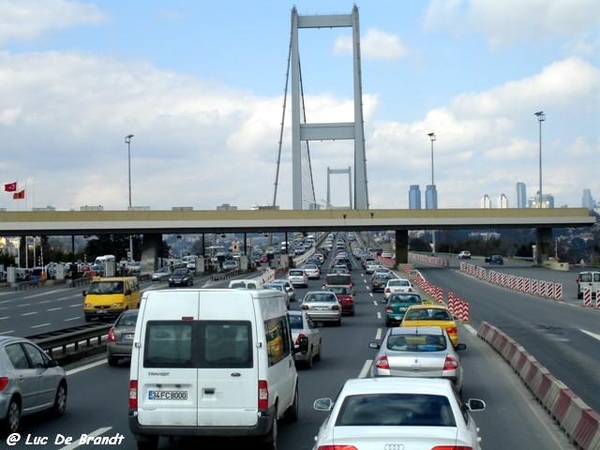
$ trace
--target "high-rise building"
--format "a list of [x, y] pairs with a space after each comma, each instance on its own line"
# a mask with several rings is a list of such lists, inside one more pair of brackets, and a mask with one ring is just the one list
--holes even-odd
[[590, 189], [586, 188], [587, 189], [583, 189], [582, 203], [582, 207], [584, 207], [590, 209], [591, 209], [595, 208], [596, 204], [596, 203], [592, 196], [591, 191]]
[[482, 209], [489, 209], [492, 207], [491, 200], [489, 196], [490, 195], [485, 194], [481, 199], [480, 201], [480, 205]]
[[498, 202], [498, 208], [505, 209], [509, 208], [508, 207], [508, 200], [507, 196], [503, 193], [499, 195]]
[[436, 187], [435, 185], [427, 185], [426, 187], [425, 200], [426, 205], [426, 209], [438, 209], [438, 201]]
[[[542, 197], [541, 208], [553, 208], [555, 207], [554, 203], [554, 199], [553, 195], [547, 194], [543, 194]], [[539, 208], [540, 206], [538, 202], [539, 200], [539, 190], [534, 197], [530, 197], [528, 203], [530, 208]]]
[[516, 187], [517, 208], [527, 208], [528, 206], [526, 192], [526, 187], [525, 183], [521, 182], [517, 182]]
[[409, 194], [409, 209], [421, 209], [421, 195], [420, 186], [418, 185], [410, 185]]

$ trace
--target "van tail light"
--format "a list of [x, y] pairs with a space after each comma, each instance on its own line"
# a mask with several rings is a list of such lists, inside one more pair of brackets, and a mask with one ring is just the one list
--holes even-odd
[[262, 412], [266, 413], [268, 409], [268, 405], [269, 401], [268, 396], [268, 384], [266, 380], [258, 380], [258, 408], [259, 412]]
[[0, 377], [0, 392], [4, 390], [8, 384], [9, 382], [9, 378], [7, 377]]
[[444, 372], [446, 370], [454, 370], [458, 368], [458, 361], [453, 356], [447, 355], [449, 356], [446, 356], [443, 368]]
[[116, 339], [114, 333], [114, 328], [111, 327], [108, 332], [107, 339], [107, 341], [112, 343], [116, 342]]
[[136, 380], [130, 380], [129, 385], [129, 395], [128, 399], [129, 409], [131, 411], [136, 411], [138, 408], [138, 381]]
[[358, 450], [358, 448], [352, 445], [339, 444], [336, 444], [332, 445], [321, 445], [317, 447], [317, 450]]
[[390, 368], [388, 360], [386, 356], [381, 356], [375, 361], [374, 365], [378, 368], [383, 369], [387, 369], [389, 370]]

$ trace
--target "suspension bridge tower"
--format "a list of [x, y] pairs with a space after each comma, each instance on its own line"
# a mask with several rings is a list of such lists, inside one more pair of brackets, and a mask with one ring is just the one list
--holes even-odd
[[[354, 209], [369, 209], [366, 170], [366, 161], [364, 139], [364, 126], [362, 106], [362, 93], [360, 59], [360, 41], [358, 9], [355, 5], [350, 15], [324, 15], [300, 16], [294, 6], [292, 10], [291, 21], [291, 72], [292, 148], [292, 168], [293, 210], [303, 209], [301, 141], [354, 140]], [[353, 56], [354, 122], [324, 123], [301, 123], [302, 116], [300, 66], [298, 42], [298, 30], [306, 28], [332, 28], [335, 27], [352, 27]]]

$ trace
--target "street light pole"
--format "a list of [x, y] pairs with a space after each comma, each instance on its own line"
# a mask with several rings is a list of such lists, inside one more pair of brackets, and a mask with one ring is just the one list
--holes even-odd
[[[436, 139], [436, 134], [432, 132], [428, 133], [431, 143], [431, 184], [432, 188], [431, 193], [431, 203], [432, 209], [437, 209], [435, 194], [436, 192], [434, 180], [434, 144], [433, 144]], [[436, 249], [435, 230], [432, 230], [432, 252], [435, 254]]]
[[537, 116], [539, 124], [539, 193], [538, 208], [542, 209], [542, 198], [543, 200], [542, 193], [542, 122], [545, 121], [545, 114], [543, 111], [539, 111], [533, 114]]
[[[132, 134], [128, 134], [130, 135], [125, 136], [125, 143], [127, 144], [128, 154], [128, 197], [129, 203], [128, 201], [129, 211], [132, 207], [132, 202], [131, 179], [131, 153], [130, 149], [131, 139], [135, 136]], [[133, 254], [133, 241], [130, 233], [129, 240], [129, 257], [130, 261], [134, 261]]]

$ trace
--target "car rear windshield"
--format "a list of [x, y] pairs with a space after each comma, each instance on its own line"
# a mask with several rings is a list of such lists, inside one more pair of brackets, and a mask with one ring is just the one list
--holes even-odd
[[326, 284], [329, 285], [350, 285], [350, 278], [351, 277], [342, 275], [336, 274], [332, 275], [328, 275], [326, 278]]
[[400, 303], [408, 305], [417, 305], [422, 303], [422, 299], [419, 296], [415, 295], [394, 295], [390, 296], [390, 303]]
[[452, 316], [447, 310], [441, 309], [428, 309], [425, 308], [421, 309], [417, 309], [412, 311], [408, 311], [405, 316], [406, 320], [440, 320], [444, 321], [448, 320], [452, 320]]
[[250, 321], [148, 321], [146, 327], [144, 353], [144, 367], [155, 368], [248, 368], [253, 367], [252, 333]]
[[299, 315], [293, 314], [289, 314], [289, 320], [291, 329], [301, 329], [303, 328], [302, 317]]
[[447, 350], [446, 340], [443, 335], [420, 334], [416, 333], [414, 334], [392, 335], [388, 337], [386, 345], [387, 349], [394, 351], [405, 352], [430, 352]]
[[448, 397], [440, 395], [419, 394], [385, 393], [376, 394], [364, 394], [349, 396], [345, 398], [339, 412], [336, 422], [336, 426], [428, 426], [455, 427], [456, 423]]

